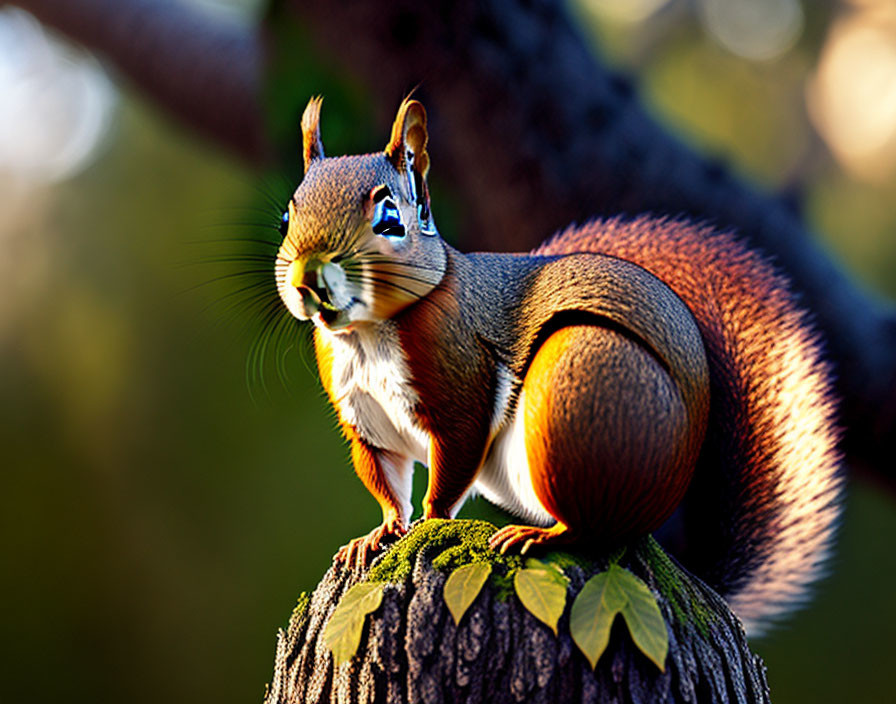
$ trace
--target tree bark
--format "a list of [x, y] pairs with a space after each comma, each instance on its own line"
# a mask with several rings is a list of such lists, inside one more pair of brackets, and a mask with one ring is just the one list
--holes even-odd
[[[305, 606], [296, 610], [286, 631], [279, 632], [273, 678], [265, 700], [266, 704], [452, 702], [500, 704], [526, 702], [717, 702], [768, 702], [769, 696], [764, 667], [759, 657], [750, 651], [740, 624], [718, 595], [669, 559], [650, 537], [628, 550], [620, 563], [644, 581], [658, 599], [671, 642], [663, 673], [636, 648], [620, 616], [615, 620], [608, 648], [593, 671], [568, 632], [570, 604], [588, 577], [607, 568], [606, 555], [585, 567], [569, 563], [564, 570], [570, 581], [566, 608], [556, 635], [528, 612], [510, 589], [503, 592], [488, 582], [456, 627], [442, 596], [448, 572], [433, 568], [433, 560], [446, 549], [462, 541], [475, 522], [457, 520], [446, 523], [438, 538], [415, 541], [418, 547], [408, 552], [406, 544], [414, 539], [414, 531], [428, 530], [423, 522], [376, 561], [370, 572], [331, 567]], [[404, 550], [411, 566], [405, 577], [386, 585], [380, 609], [368, 616], [358, 651], [350, 661], [337, 667], [321, 636], [334, 609], [349, 587], [378, 574], [377, 565], [389, 558], [389, 552]], [[456, 538], [443, 539], [449, 530]]]

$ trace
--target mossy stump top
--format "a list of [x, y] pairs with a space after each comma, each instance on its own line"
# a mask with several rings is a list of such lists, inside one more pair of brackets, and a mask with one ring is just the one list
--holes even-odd
[[[513, 576], [524, 564], [519, 556], [499, 556], [486, 545], [495, 526], [477, 520], [432, 521], [417, 522], [408, 534], [377, 557], [369, 570], [351, 570], [333, 566], [309, 598], [302, 595], [286, 630], [279, 632], [274, 672], [265, 700], [266, 704], [443, 703], [494, 704], [529, 702], [769, 702], [764, 665], [750, 650], [739, 622], [719, 596], [667, 557], [652, 538], [642, 539], [619, 555], [581, 557], [564, 553], [541, 554], [569, 579], [566, 604], [556, 633], [526, 610], [514, 591]], [[663, 672], [635, 646], [620, 616], [614, 621], [608, 646], [593, 669], [570, 635], [570, 606], [588, 578], [606, 569], [612, 558], [645, 582], [656, 599], [668, 631], [669, 647]], [[357, 583], [382, 583], [382, 601], [364, 618], [355, 654], [339, 665], [324, 637], [327, 625], [344, 594]], [[491, 564], [490, 577], [456, 626], [443, 597], [446, 580], [453, 569], [476, 561]]]

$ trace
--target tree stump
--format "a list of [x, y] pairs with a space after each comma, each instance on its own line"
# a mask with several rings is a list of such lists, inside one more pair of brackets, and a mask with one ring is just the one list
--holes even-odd
[[[669, 648], [663, 672], [636, 648], [622, 618], [615, 618], [608, 646], [593, 670], [571, 637], [569, 626], [570, 605], [589, 577], [608, 568], [610, 555], [581, 557], [562, 552], [547, 555], [570, 578], [566, 605], [556, 634], [525, 609], [513, 590], [513, 573], [524, 565], [520, 556], [499, 556], [487, 547], [487, 538], [496, 528], [479, 520], [430, 521], [416, 523], [408, 534], [379, 555], [368, 570], [331, 567], [310, 597], [302, 594], [286, 631], [279, 631], [273, 679], [265, 698], [265, 704], [441, 703], [496, 704], [528, 702], [769, 702], [764, 664], [750, 650], [739, 622], [717, 594], [667, 556], [651, 537], [641, 539], [616, 556], [617, 562], [645, 582], [656, 598], [668, 630]], [[348, 588], [365, 581], [384, 583], [382, 602], [365, 620], [357, 653], [347, 662], [337, 665], [323, 635], [329, 618]], [[443, 588], [451, 570], [465, 563], [491, 561], [493, 573], [456, 627], [443, 598]]]

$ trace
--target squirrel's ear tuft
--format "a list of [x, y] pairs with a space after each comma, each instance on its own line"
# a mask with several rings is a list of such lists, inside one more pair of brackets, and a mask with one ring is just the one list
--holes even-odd
[[312, 162], [317, 159], [324, 157], [324, 149], [320, 134], [320, 128], [319, 124], [322, 99], [321, 95], [310, 99], [304, 111], [301, 123], [303, 138], [303, 156], [305, 173], [307, 172]]
[[386, 155], [398, 171], [405, 171], [409, 166], [419, 173], [422, 178], [426, 178], [429, 167], [429, 157], [426, 149], [428, 138], [426, 126], [426, 113], [424, 107], [419, 101], [407, 98], [402, 102], [392, 127], [391, 139], [385, 150]]

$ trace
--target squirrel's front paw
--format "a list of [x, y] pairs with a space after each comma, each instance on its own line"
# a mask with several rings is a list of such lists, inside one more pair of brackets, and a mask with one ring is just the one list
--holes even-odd
[[373, 554], [380, 550], [382, 541], [389, 536], [401, 537], [407, 532], [407, 528], [398, 516], [394, 516], [387, 519], [379, 526], [365, 536], [356, 538], [340, 548], [334, 558], [334, 563], [344, 563], [347, 567], [352, 568], [356, 566], [365, 567], [373, 560]]

